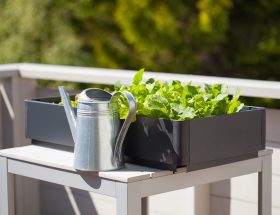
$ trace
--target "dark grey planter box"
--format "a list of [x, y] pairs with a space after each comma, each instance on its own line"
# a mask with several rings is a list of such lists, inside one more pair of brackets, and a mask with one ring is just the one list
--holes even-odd
[[125, 154], [129, 160], [146, 165], [152, 165], [159, 168], [165, 168], [173, 170], [178, 167], [183, 166], [187, 166], [188, 171], [200, 169], [242, 160], [257, 157], [258, 151], [265, 148], [265, 109], [256, 107], [245, 107], [243, 111], [238, 113], [227, 115], [223, 115], [192, 120], [180, 121], [176, 121], [144, 117], [138, 117], [136, 122], [130, 128], [125, 141]]
[[37, 141], [67, 146], [74, 147], [74, 143], [64, 109], [62, 105], [55, 104], [61, 100], [60, 97], [56, 97], [52, 98], [45, 98], [39, 99], [25, 100], [26, 108], [26, 124], [25, 128], [26, 137], [32, 139], [32, 142], [39, 142]]
[[[258, 151], [265, 148], [265, 109], [257, 107], [245, 107], [241, 112], [228, 115], [222, 115], [192, 120], [180, 121], [152, 118], [139, 116], [129, 129], [124, 144], [124, 152], [126, 160], [135, 163], [160, 168], [174, 170], [178, 167], [186, 166], [187, 170], [190, 171], [247, 159], [257, 157]], [[64, 110], [63, 106], [53, 103], [60, 101], [60, 98], [47, 98], [30, 100], [26, 100], [26, 109], [27, 113], [26, 124], [26, 137], [32, 139], [33, 143], [42, 142], [72, 147], [74, 144]]]

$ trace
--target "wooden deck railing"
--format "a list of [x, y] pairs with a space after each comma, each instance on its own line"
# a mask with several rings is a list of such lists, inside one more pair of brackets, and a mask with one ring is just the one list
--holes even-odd
[[[65, 81], [104, 84], [109, 84], [113, 85], [117, 80], [121, 80], [124, 84], [131, 83], [132, 78], [135, 71], [127, 70], [96, 68], [51, 65], [35, 64], [28, 64], [25, 63], [21, 64], [0, 65], [0, 78], [10, 77], [17, 75], [22, 78], [31, 79], [61, 80]], [[152, 72], [147, 71], [144, 75], [144, 79], [151, 77], [155, 77], [160, 80], [167, 81], [173, 79], [179, 80], [185, 83], [191, 81], [195, 84], [202, 84], [207, 83], [211, 84], [216, 83], [222, 83], [227, 84], [232, 92], [235, 88], [239, 88], [242, 96], [270, 98], [280, 99], [280, 82], [245, 79], [204, 76], [183, 74]]]

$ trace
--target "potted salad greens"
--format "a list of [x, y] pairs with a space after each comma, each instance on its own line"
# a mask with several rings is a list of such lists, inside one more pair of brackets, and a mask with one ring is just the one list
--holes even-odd
[[[128, 85], [122, 85], [120, 81], [115, 84], [115, 91], [130, 91], [134, 96], [137, 103], [137, 115], [158, 118], [163, 118], [173, 120], [189, 120], [206, 117], [239, 112], [245, 105], [239, 101], [239, 96], [238, 89], [234, 96], [229, 96], [228, 87], [225, 85], [219, 84], [209, 85], [205, 84], [204, 89], [200, 86], [193, 86], [190, 81], [188, 84], [184, 85], [179, 81], [175, 80], [168, 82], [161, 82], [152, 78], [148, 79], [147, 81], [143, 81], [143, 75], [144, 69], [140, 69], [135, 75], [132, 84]], [[121, 97], [118, 101], [120, 114], [121, 118], [125, 119], [128, 109], [128, 105], [125, 98]]]
[[[187, 166], [189, 171], [227, 163], [257, 156], [258, 150], [265, 148], [265, 109], [256, 107], [246, 107], [239, 99], [239, 94], [238, 89], [234, 95], [229, 95], [228, 87], [224, 85], [219, 84], [199, 86], [195, 86], [190, 83], [182, 85], [180, 81], [161, 82], [152, 78], [145, 81], [142, 80], [144, 69], [135, 74], [132, 84], [128, 85], [122, 85], [119, 81], [115, 86], [115, 91], [130, 91], [135, 97], [137, 104], [137, 119], [131, 126], [126, 138], [124, 152], [127, 160], [133, 162], [160, 168], [165, 168], [173, 170], [180, 166]], [[120, 96], [118, 101], [121, 118], [125, 118], [128, 108], [126, 100]]]
[[[174, 170], [185, 165], [188, 171], [219, 165], [250, 158], [258, 156], [258, 151], [265, 148], [265, 108], [249, 107], [240, 102], [238, 90], [234, 95], [230, 95], [227, 86], [219, 84], [199, 86], [195, 86], [191, 82], [184, 85], [179, 81], [162, 82], [153, 78], [143, 81], [143, 69], [136, 73], [130, 85], [124, 85], [119, 82], [115, 83], [115, 91], [130, 91], [134, 96], [137, 103], [137, 113], [136, 118], [130, 127], [126, 136], [124, 146], [124, 154], [127, 161], [143, 165], [166, 169]], [[26, 136], [36, 142], [56, 144], [73, 147], [74, 144], [63, 108], [59, 103], [61, 98], [51, 98], [26, 100], [27, 111]], [[118, 103], [121, 120], [125, 118], [128, 110], [128, 105], [125, 98], [119, 96]], [[75, 96], [73, 96], [73, 105], [75, 105]]]

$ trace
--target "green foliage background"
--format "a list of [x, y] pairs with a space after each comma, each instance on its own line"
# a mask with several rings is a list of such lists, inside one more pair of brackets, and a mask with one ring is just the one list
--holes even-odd
[[31, 62], [129, 69], [138, 69], [144, 67], [148, 70], [154, 71], [240, 77], [257, 79], [280, 80], [280, 1], [276, 0], [186, 0], [110, 0], [106, 1], [96, 0], [0, 0], [0, 63]]

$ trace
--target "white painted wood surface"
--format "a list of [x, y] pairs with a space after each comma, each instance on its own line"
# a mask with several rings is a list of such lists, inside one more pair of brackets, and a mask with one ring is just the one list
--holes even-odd
[[[30, 144], [30, 140], [25, 138], [25, 106], [24, 99], [28, 97], [32, 97], [36, 96], [36, 81], [31, 79], [24, 79], [18, 75], [12, 77], [11, 82], [11, 100], [14, 116], [12, 125], [13, 139], [13, 146], [21, 146], [25, 145]], [[39, 185], [37, 181], [33, 180], [29, 180], [23, 177], [15, 176], [15, 185], [16, 207], [16, 213], [19, 214], [37, 215], [40, 210], [39, 205]], [[26, 198], [26, 195], [32, 196], [32, 198]], [[35, 207], [32, 206], [35, 205]]]
[[[19, 68], [20, 73], [22, 77], [29, 78], [43, 79], [54, 80], [60, 80], [78, 82], [92, 83], [109, 84], [115, 84], [117, 80], [121, 80], [126, 84], [131, 83], [135, 71], [121, 70], [108, 69], [94, 68], [76, 67], [64, 66], [58, 66], [27, 64], [21, 64]], [[232, 92], [238, 87], [240, 90], [242, 95], [263, 97], [270, 98], [279, 98], [279, 94], [280, 86], [278, 82], [268, 81], [247, 80], [243, 79], [228, 78], [214, 77], [193, 75], [179, 74], [158, 73], [145, 72], [144, 79], [148, 79], [150, 77], [155, 77], [160, 80], [167, 81], [174, 79], [182, 81], [183, 83], [187, 83], [191, 81], [195, 84], [202, 84], [207, 83], [211, 84], [216, 83], [224, 83], [229, 85]]]
[[[0, 95], [0, 116], [2, 119], [0, 121], [0, 149], [3, 149], [4, 148], [4, 144], [3, 131], [3, 127], [4, 121], [2, 117], [3, 109], [4, 104], [5, 106], [5, 101], [4, 103], [1, 93]], [[0, 82], [0, 84], [2, 84], [4, 83], [1, 83], [1, 79]]]
[[78, 189], [86, 190], [110, 196], [115, 196], [115, 182], [107, 180], [104, 180], [94, 176], [81, 175], [77, 174], [73, 174], [73, 172], [64, 172], [57, 169], [52, 168], [45, 166], [40, 166], [35, 164], [29, 163], [22, 163], [16, 160], [11, 160], [8, 167], [8, 171], [12, 173], [27, 177], [58, 184], [67, 186], [71, 186]]
[[[0, 175], [2, 180], [1, 181], [0, 186], [0, 190], [1, 196], [0, 194], [0, 214], [6, 214], [13, 215], [15, 214], [14, 201], [14, 179], [13, 175], [9, 174], [7, 168], [8, 168], [7, 159], [2, 157], [0, 157]], [[3, 198], [1, 198], [1, 197], [5, 197]], [[8, 203], [7, 201], [8, 199]]]
[[[180, 172], [173, 174], [165, 175], [161, 177], [153, 177], [148, 173], [149, 177], [144, 179], [140, 178], [130, 183], [129, 182], [130, 175], [122, 175], [122, 170], [119, 170], [121, 180], [117, 179], [115, 175], [111, 176], [109, 171], [107, 172], [106, 179], [98, 174], [94, 175], [80, 174], [74, 170], [70, 171], [68, 167], [64, 169], [49, 163], [50, 155], [53, 149], [39, 146], [23, 146], [23, 147], [8, 149], [0, 151], [0, 157], [3, 162], [1, 162], [1, 180], [4, 182], [1, 190], [7, 190], [8, 185], [7, 180], [7, 172], [45, 181], [95, 192], [106, 195], [117, 197], [117, 214], [123, 215], [141, 214], [141, 199], [153, 195], [176, 190], [184, 188], [213, 182], [255, 172], [262, 172], [259, 186], [261, 191], [259, 195], [260, 203], [259, 207], [260, 215], [270, 215], [271, 193], [271, 183], [265, 183], [270, 182], [271, 176], [271, 156], [272, 150], [267, 149], [266, 152], [261, 152], [259, 157], [251, 159], [196, 171], [186, 173]], [[1, 197], [3, 201], [3, 214], [8, 214], [8, 211], [7, 192], [1, 192]], [[141, 167], [141, 173], [146, 175], [145, 169], [150, 169]], [[62, 149], [56, 156], [64, 156]], [[38, 159], [38, 155], [34, 156], [34, 152], [40, 155], [46, 154], [42, 157]], [[74, 201], [74, 197], [68, 194], [70, 201]], [[66, 162], [65, 166], [70, 165]], [[72, 190], [67, 189], [68, 193]], [[136, 173], [139, 171], [132, 170]], [[131, 167], [135, 168], [135, 164]], [[37, 162], [39, 159], [40, 163]]]
[[[0, 71], [1, 85], [1, 106], [0, 110], [1, 120], [1, 124], [0, 129], [1, 139], [0, 148], [10, 147], [24, 145], [31, 142], [25, 138], [25, 110], [24, 99], [27, 97], [36, 97], [36, 81], [29, 79], [24, 79], [19, 76], [19, 72], [13, 68], [5, 67], [7, 71]], [[30, 180], [26, 180], [26, 178], [20, 177], [14, 177], [15, 189], [15, 193], [16, 213], [26, 214], [31, 215], [37, 215], [40, 211], [39, 207], [40, 207], [38, 199], [39, 199], [39, 185], [36, 181]], [[32, 198], [26, 198], [27, 194], [34, 197]], [[36, 207], [29, 207], [34, 204]]]
[[265, 157], [263, 160], [262, 168], [262, 172], [259, 172], [258, 175], [258, 214], [264, 214], [262, 215], [271, 214], [272, 212], [272, 158], [270, 157]]
[[[141, 187], [137, 186], [134, 185], [134, 183], [132, 184], [118, 183], [116, 187], [116, 192], [117, 196], [116, 203], [117, 207], [116, 210], [118, 215], [141, 215], [141, 198], [139, 195]], [[131, 187], [132, 185], [132, 188], [128, 189], [128, 187]]]
[[0, 77], [1, 79], [10, 78], [16, 76], [18, 76], [19, 75], [18, 64], [11, 64], [9, 65], [0, 65]]
[[[19, 147], [1, 150], [0, 152], [0, 156], [16, 159], [28, 162], [42, 165], [48, 167], [53, 167], [69, 171], [76, 172], [76, 171], [73, 167], [73, 159], [74, 157], [73, 152], [37, 145], [30, 145], [23, 147]], [[131, 182], [136, 181], [168, 175], [174, 174], [172, 171], [149, 168], [131, 164], [126, 164], [125, 168], [118, 170], [101, 172], [91, 173], [92, 174], [104, 178], [118, 181], [123, 182]]]
[[[59, 215], [57, 214], [66, 215], [78, 215], [75, 213], [73, 204], [69, 198], [69, 194], [66, 190], [64, 186], [56, 185], [50, 183], [42, 182], [41, 187], [45, 192], [41, 192], [41, 196], [40, 201], [45, 203], [42, 205], [40, 214], [44, 215], [48, 214], [52, 214]], [[75, 204], [79, 207], [80, 214], [85, 215], [116, 215], [116, 202], [115, 198], [98, 194], [77, 189], [71, 187], [71, 194], [74, 198]]]
[[[22, 78], [26, 78], [35, 79], [58, 80], [89, 83], [106, 84], [115, 84], [116, 80], [121, 80], [124, 84], [131, 83], [135, 71], [110, 69], [64, 66], [36, 64], [28, 64], [20, 64], [0, 65], [0, 73], [5, 74], [10, 71], [18, 71]], [[202, 84], [207, 83], [211, 84], [216, 83], [224, 83], [229, 85], [231, 91], [234, 92], [235, 88], [239, 88], [241, 91], [241, 95], [246, 96], [270, 98], [280, 98], [279, 92], [280, 88], [279, 82], [243, 79], [216, 77], [204, 76], [181, 74], [175, 74], [146, 72], [143, 78], [155, 77], [161, 80], [166, 81], [174, 79], [180, 80], [184, 83], [191, 81], [195, 84]]]
[[[0, 156], [10, 158], [17, 160], [24, 161], [48, 167], [52, 167], [69, 171], [76, 172], [76, 171], [73, 167], [73, 162], [74, 154], [70, 151], [66, 151], [62, 149], [47, 147], [43, 145], [30, 145], [22, 147], [18, 147], [0, 150]], [[132, 182], [139, 181], [151, 178], [155, 178], [159, 177], [160, 180], [151, 182], [151, 185], [154, 191], [156, 187], [161, 187], [161, 176], [166, 176], [164, 180], [170, 176], [174, 180], [179, 179], [184, 172], [180, 172], [173, 174], [173, 172], [168, 170], [164, 170], [146, 167], [130, 164], [126, 164], [124, 169], [109, 171], [92, 172], [89, 174], [104, 178], [122, 182]], [[238, 162], [230, 164], [231, 170], [228, 169], [228, 165], [224, 165], [216, 167], [212, 167], [205, 170], [201, 170], [190, 172], [186, 175], [190, 184], [196, 184], [196, 180], [201, 184], [203, 180], [208, 181], [214, 181], [218, 178], [222, 179], [219, 173], [221, 172], [227, 177], [237, 176], [237, 172], [241, 175], [262, 170], [261, 169], [261, 160], [257, 158]], [[260, 157], [271, 154], [272, 150], [267, 149], [259, 153]], [[174, 186], [179, 186], [183, 182], [178, 181]], [[197, 180], [199, 174], [203, 179]], [[178, 175], [178, 177], [174, 177], [173, 175]], [[150, 196], [154, 194], [146, 194]], [[144, 192], [150, 192], [149, 190]]]
[[[280, 131], [279, 126], [280, 128], [280, 110], [276, 109], [267, 109], [266, 112], [266, 138], [267, 142], [273, 143], [280, 144]], [[279, 94], [280, 96], [280, 91]], [[276, 147], [277, 149], [277, 144]], [[280, 83], [279, 84], [280, 86]]]
[[[198, 215], [207, 215], [207, 208], [201, 207], [204, 203], [203, 198], [205, 198], [204, 193], [202, 196], [198, 196], [199, 200], [198, 205], [195, 205], [194, 199], [193, 197], [195, 193], [195, 187], [180, 190], [156, 195], [149, 197], [149, 215], [193, 215], [194, 211], [198, 211]], [[49, 215], [53, 214], [58, 215], [65, 215], [63, 214], [71, 215], [75, 214], [71, 203], [69, 200], [68, 195], [63, 186], [42, 182], [41, 185], [41, 195], [40, 199], [41, 203], [41, 215]], [[80, 190], [75, 189], [71, 189], [77, 205], [80, 207], [81, 214], [102, 215], [115, 215], [116, 213], [115, 206], [116, 208], [116, 201], [114, 198], [90, 192], [90, 193]], [[88, 213], [91, 211], [93, 213]]]

